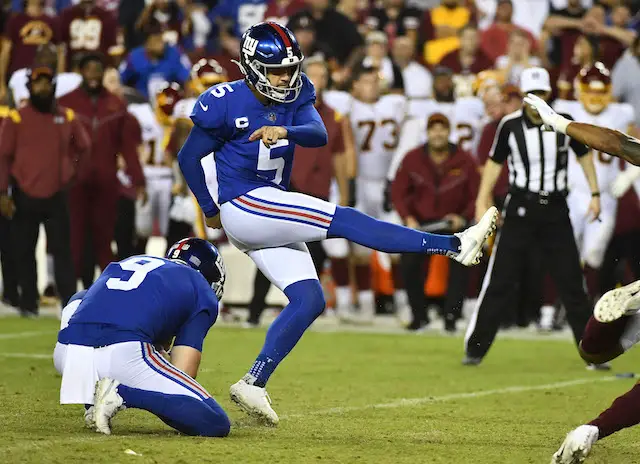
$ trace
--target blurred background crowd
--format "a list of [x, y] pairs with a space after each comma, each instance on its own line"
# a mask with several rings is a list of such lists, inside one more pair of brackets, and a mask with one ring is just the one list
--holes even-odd
[[[319, 103], [332, 109], [321, 115], [339, 122], [325, 157], [294, 166], [292, 188], [359, 208], [385, 219], [391, 215], [408, 226], [449, 233], [464, 229], [473, 219], [479, 179], [501, 117], [521, 108], [520, 74], [533, 65], [547, 68], [552, 79], [552, 99], [580, 100], [581, 70], [600, 61], [604, 69], [602, 106], [621, 101], [631, 106], [631, 133], [640, 120], [640, 0], [3, 0], [0, 12], [0, 115], [3, 119], [0, 135], [0, 255], [2, 262], [4, 303], [28, 315], [36, 315], [40, 306], [53, 298], [68, 299], [78, 285], [90, 286], [97, 269], [136, 253], [163, 253], [166, 244], [188, 235], [199, 235], [221, 244], [236, 289], [227, 292], [226, 306], [250, 306], [249, 325], [258, 325], [269, 286], [245, 259], [234, 268], [234, 253], [221, 232], [208, 229], [176, 166], [176, 155], [190, 128], [189, 114], [197, 95], [212, 85], [243, 78], [236, 63], [242, 33], [260, 21], [275, 21], [292, 29], [308, 61], [306, 70], [318, 89]], [[360, 250], [350, 244], [333, 243], [314, 252], [330, 306], [329, 313], [348, 323], [370, 323], [376, 314], [396, 314], [410, 330], [422, 330], [439, 319], [447, 331], [455, 332], [463, 318], [463, 307], [478, 296], [486, 263], [465, 273], [443, 257], [389, 256]], [[605, 257], [593, 268], [585, 264], [585, 279], [592, 299], [618, 284], [640, 278], [640, 203], [632, 186], [616, 194], [615, 224], [612, 233], [598, 241]], [[504, 318], [503, 326], [537, 324], [541, 330], [561, 329], [564, 324], [556, 293], [544, 270], [544, 256], [531, 255], [534, 283], [513, 281], [526, 290]], [[38, 282], [36, 244], [41, 223], [46, 228], [47, 280]], [[496, 204], [500, 205], [508, 191], [506, 170], [494, 192]], [[421, 143], [430, 155], [429, 162], [403, 156]], [[455, 147], [455, 163], [438, 157], [443, 147]], [[49, 129], [37, 112], [56, 114]], [[418, 138], [410, 121], [425, 121]], [[328, 185], [310, 185], [326, 174]], [[56, 107], [47, 99], [55, 91]]]

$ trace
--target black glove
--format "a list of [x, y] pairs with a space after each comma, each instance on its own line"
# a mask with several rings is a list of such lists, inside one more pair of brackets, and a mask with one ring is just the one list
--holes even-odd
[[356, 183], [355, 178], [351, 178], [348, 182], [348, 206], [351, 207], [355, 207], [356, 201]]
[[384, 212], [389, 212], [392, 210], [391, 193], [391, 182], [387, 179], [386, 183], [383, 196], [383, 208]]

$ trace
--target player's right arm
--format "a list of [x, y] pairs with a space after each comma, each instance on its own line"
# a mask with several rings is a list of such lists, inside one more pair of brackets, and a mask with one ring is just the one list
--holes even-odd
[[171, 363], [178, 368], [189, 374], [192, 378], [196, 378], [201, 359], [201, 354], [203, 347], [203, 343], [209, 330], [214, 324], [217, 318], [218, 312], [218, 300], [205, 280], [201, 276], [197, 276], [194, 286], [194, 292], [196, 296], [194, 312], [190, 318], [183, 325], [176, 336], [173, 348], [171, 350]]
[[625, 133], [615, 130], [584, 123], [572, 122], [567, 125], [566, 134], [572, 138], [598, 151], [622, 158], [634, 165], [640, 166], [640, 140]]
[[[180, 168], [189, 187], [194, 194], [200, 207], [207, 218], [214, 218], [220, 210], [208, 190], [203, 169], [201, 163], [201, 159], [222, 147], [225, 141], [224, 115], [226, 114], [226, 102], [224, 98], [225, 93], [220, 97], [215, 96], [211, 91], [207, 91], [199, 97], [190, 117], [194, 124], [184, 144], [178, 153], [178, 160]], [[230, 87], [226, 84], [221, 84], [220, 88]]]
[[619, 131], [589, 124], [572, 121], [558, 114], [543, 100], [532, 94], [528, 94], [524, 99], [525, 103], [534, 107], [538, 112], [546, 125], [558, 132], [568, 135], [573, 139], [591, 148], [624, 159], [635, 166], [640, 166], [640, 140]]

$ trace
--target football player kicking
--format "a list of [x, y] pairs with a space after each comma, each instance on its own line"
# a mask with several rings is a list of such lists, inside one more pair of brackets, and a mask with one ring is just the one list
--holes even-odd
[[[313, 197], [287, 191], [295, 146], [318, 147], [327, 143], [327, 133], [320, 116], [314, 107], [315, 91], [308, 78], [299, 71], [304, 57], [295, 38], [289, 30], [275, 23], [267, 22], [250, 27], [241, 38], [240, 67], [246, 79], [216, 85], [201, 95], [191, 115], [194, 125], [178, 157], [183, 174], [206, 216], [208, 226], [216, 228], [223, 227], [229, 240], [252, 259], [267, 278], [286, 294], [289, 303], [269, 328], [263, 348], [247, 374], [230, 388], [231, 399], [247, 412], [272, 425], [279, 422], [265, 389], [267, 381], [278, 365], [293, 348], [306, 330], [324, 310], [325, 301], [315, 268], [305, 243], [339, 237], [387, 253], [415, 253], [444, 254], [467, 266], [479, 263], [484, 241], [494, 232], [498, 212], [495, 208], [489, 209], [478, 224], [456, 235], [435, 235], [379, 221], [352, 208], [341, 207]], [[215, 153], [220, 209], [215, 203], [205, 181], [213, 173], [204, 171], [200, 160], [211, 152]]]
[[[87, 290], [77, 293], [63, 310], [60, 331], [54, 353], [54, 364], [61, 376], [60, 404], [85, 404], [85, 425], [105, 434], [111, 434], [111, 420], [118, 411], [127, 408], [144, 409], [158, 416], [163, 422], [184, 434], [217, 437], [229, 435], [230, 423], [226, 413], [195, 379], [200, 364], [203, 341], [217, 317], [219, 299], [222, 295], [225, 278], [224, 265], [217, 249], [208, 242], [195, 238], [186, 238], [173, 245], [164, 259], [142, 255], [109, 264], [97, 281]], [[164, 357], [175, 336], [169, 361]]]
[[[612, 360], [640, 341], [640, 280], [626, 286], [606, 292], [596, 304], [593, 317], [589, 321], [580, 344], [580, 354], [587, 362], [599, 364]], [[617, 398], [610, 407], [589, 423], [578, 427], [569, 433], [558, 451], [553, 455], [552, 464], [571, 464], [584, 462], [594, 443], [620, 430], [640, 423], [640, 384], [636, 384], [630, 391]], [[547, 126], [555, 131], [566, 134], [596, 150], [622, 158], [636, 166], [640, 166], [640, 140], [619, 131], [584, 123], [570, 121], [559, 115], [541, 99], [529, 93], [523, 100], [536, 109]]]

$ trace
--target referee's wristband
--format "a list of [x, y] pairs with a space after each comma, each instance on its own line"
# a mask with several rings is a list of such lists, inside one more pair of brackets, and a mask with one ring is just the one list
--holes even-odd
[[593, 197], [600, 197], [600, 193], [599, 191], [597, 192], [592, 192], [591, 195]]

